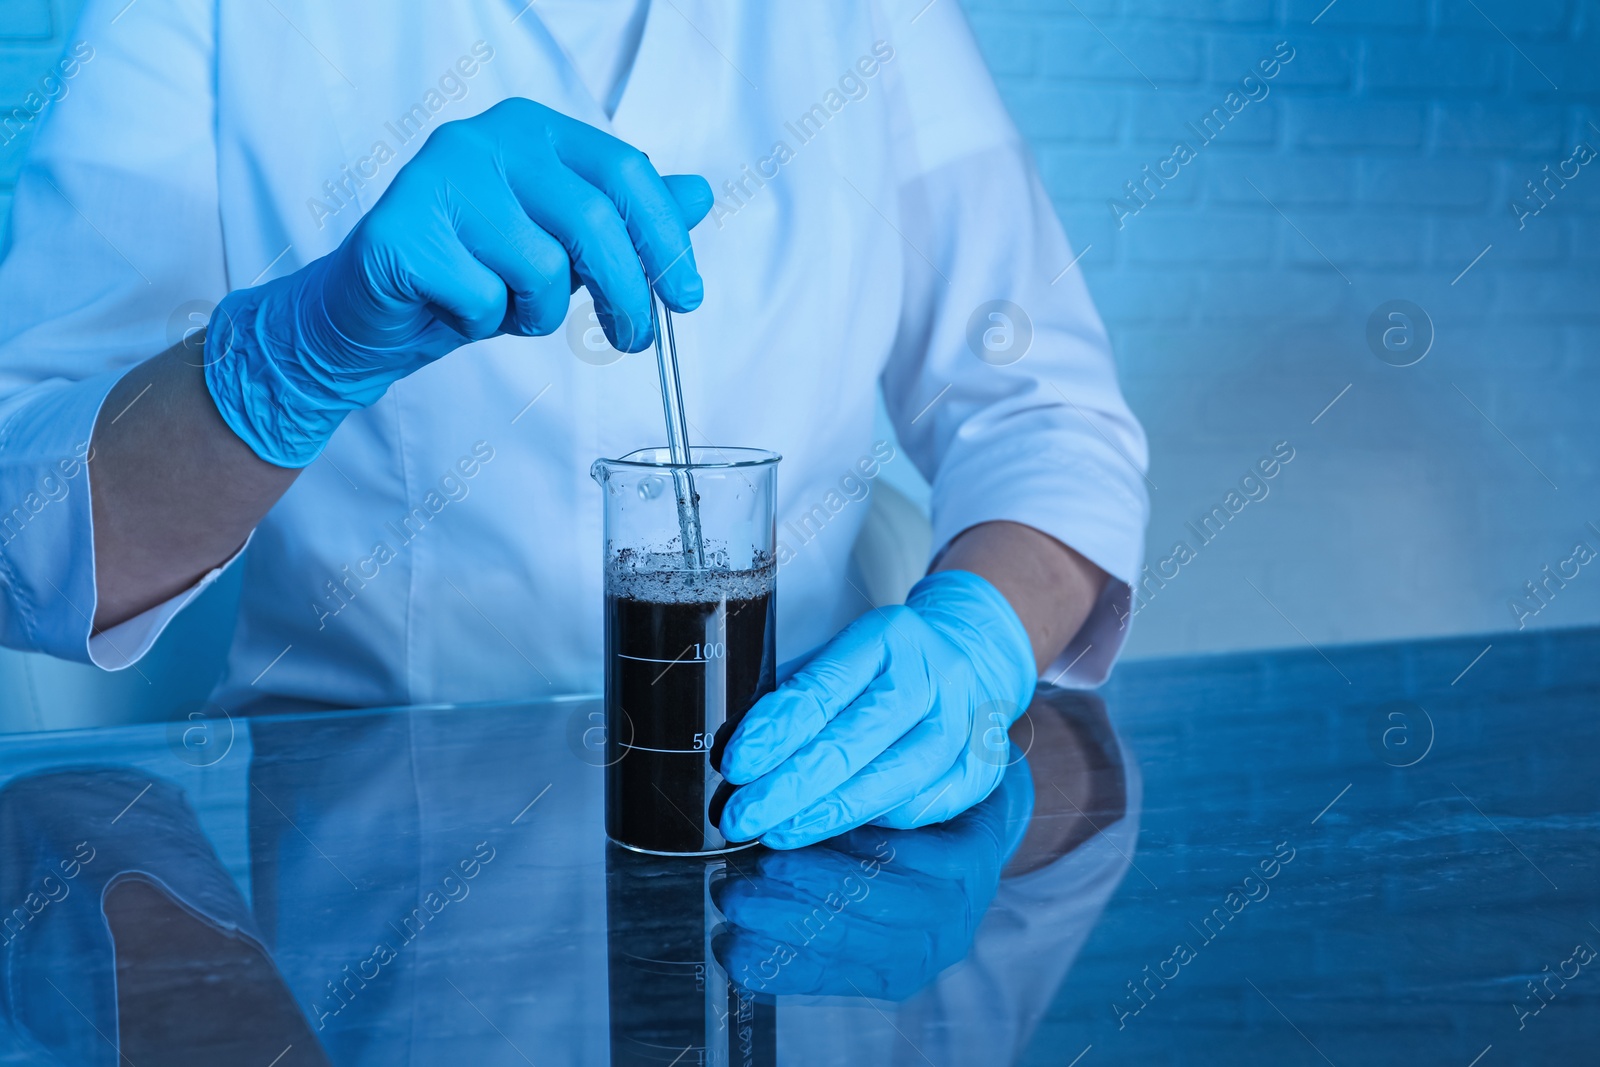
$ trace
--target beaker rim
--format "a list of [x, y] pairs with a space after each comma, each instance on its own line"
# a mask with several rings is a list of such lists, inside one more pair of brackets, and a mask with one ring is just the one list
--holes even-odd
[[[670, 461], [670, 450], [665, 445], [638, 449], [618, 458], [603, 458], [597, 461], [610, 467], [619, 467], [656, 470], [669, 469], [701, 470], [746, 468], [775, 464], [782, 459], [781, 454], [769, 450], [735, 446], [692, 446], [689, 453], [694, 462], [687, 464], [675, 464]], [[699, 456], [713, 454], [724, 458], [711, 462], [700, 461]]]

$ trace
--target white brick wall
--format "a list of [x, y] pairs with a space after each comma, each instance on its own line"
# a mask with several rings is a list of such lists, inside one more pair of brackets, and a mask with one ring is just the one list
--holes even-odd
[[[1600, 150], [1600, 29], [1600, 4], [1584, 0], [1456, 0], [1335, 0], [1103, 0], [962, 0], [1077, 248], [1093, 245], [1080, 264], [1114, 337], [1125, 388], [1152, 437], [1153, 510], [1148, 549], [1156, 559], [1276, 441], [1291, 441], [1297, 459], [1138, 615], [1129, 651], [1137, 655], [1490, 631], [1516, 625], [1507, 603], [1543, 565], [1567, 557], [1586, 520], [1600, 521], [1599, 436], [1592, 413], [1600, 400], [1600, 250], [1600, 161], [1587, 166], [1520, 232], [1508, 203], [1583, 138]], [[1247, 106], [1120, 230], [1107, 204], [1186, 131], [1281, 40], [1296, 49], [1262, 101]], [[1396, 297], [1422, 305], [1437, 332], [1428, 357], [1404, 369], [1380, 361], [1366, 343], [1367, 316]], [[1530, 625], [1567, 626], [1600, 622], [1600, 573], [1583, 572]], [[1454, 285], [1452, 281], [1489, 244], [1494, 247]]]

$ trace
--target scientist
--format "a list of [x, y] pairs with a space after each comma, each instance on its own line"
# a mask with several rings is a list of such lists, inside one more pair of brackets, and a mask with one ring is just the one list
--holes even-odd
[[904, 451], [932, 484], [933, 561], [902, 607], [867, 611], [847, 566], [866, 508], [844, 509], [781, 569], [780, 659], [816, 654], [735, 733], [721, 768], [740, 788], [722, 816], [726, 835], [792, 848], [870, 821], [901, 827], [943, 821], [987, 796], [1004, 770], [979, 739], [1021, 713], [1038, 678], [1095, 684], [1116, 655], [1145, 522], [1144, 437], [1120, 396], [1107, 343], [1065, 238], [954, 1], [760, 6], [727, 0], [462, 0], [450, 4], [88, 0], [73, 36], [93, 53], [44, 113], [17, 186], [0, 284], [0, 511], [14, 518], [0, 542], [0, 640], [116, 670], [143, 656], [166, 624], [227, 566], [244, 567], [239, 623], [218, 700], [303, 699], [357, 706], [515, 699], [594, 688], [602, 666], [600, 501], [588, 464], [660, 440], [660, 404], [650, 359], [649, 289], [677, 312], [693, 442], [765, 446], [784, 454], [778, 524], [809, 511], [870, 447], [877, 385]]

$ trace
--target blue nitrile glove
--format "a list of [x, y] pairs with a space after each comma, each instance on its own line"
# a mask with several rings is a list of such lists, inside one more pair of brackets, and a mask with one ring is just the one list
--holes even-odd
[[711, 885], [712, 896], [728, 923], [713, 939], [713, 951], [730, 978], [749, 991], [767, 995], [852, 995], [901, 1000], [917, 992], [948, 966], [966, 956], [999, 886], [1002, 869], [1025, 835], [1033, 808], [1034, 786], [1026, 760], [1017, 762], [987, 800], [945, 824], [908, 831], [862, 827], [811, 848], [759, 855], [753, 875], [723, 877]]
[[719, 821], [723, 834], [732, 841], [758, 839], [772, 848], [797, 848], [867, 823], [906, 828], [944, 821], [984, 799], [1000, 781], [1010, 760], [1004, 731], [1029, 705], [1037, 678], [1030, 637], [1000, 591], [975, 573], [950, 569], [926, 576], [912, 590], [905, 605], [874, 611], [853, 622], [789, 680], [751, 709], [730, 740], [720, 766], [724, 777], [737, 786]]
[[374, 403], [392, 383], [467, 342], [505, 333], [542, 336], [560, 327], [576, 284], [588, 286], [607, 337], [621, 351], [639, 351], [651, 343], [649, 284], [674, 311], [693, 310], [704, 294], [687, 231], [708, 212], [713, 197], [705, 179], [692, 175], [660, 177], [643, 153], [615, 138], [527, 99], [512, 98], [473, 118], [441, 124], [336, 251], [279, 280], [228, 294], [212, 315], [206, 343], [206, 383], [224, 420], [262, 459], [285, 468], [310, 464], [347, 412]]

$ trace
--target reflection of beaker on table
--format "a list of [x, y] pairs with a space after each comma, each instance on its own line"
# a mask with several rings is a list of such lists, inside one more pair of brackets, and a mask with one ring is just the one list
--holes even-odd
[[710, 886], [718, 879], [738, 876], [726, 870], [729, 860], [650, 856], [607, 844], [607, 933], [611, 1063], [617, 1067], [629, 1065], [770, 1065], [776, 1063], [776, 1007], [731, 981], [711, 951], [711, 940], [723, 921], [711, 899]]
[[[698, 447], [691, 466], [673, 466], [666, 448], [644, 449], [617, 460], [598, 459], [590, 471], [605, 492], [606, 703], [607, 747], [606, 828], [611, 839], [631, 849], [660, 854], [709, 854], [730, 848], [716, 825], [730, 788], [716, 771], [725, 744], [747, 709], [775, 685], [775, 557], [774, 504], [778, 455], [754, 449]], [[698, 516], [699, 551], [686, 547], [678, 487], [688, 492]]]

